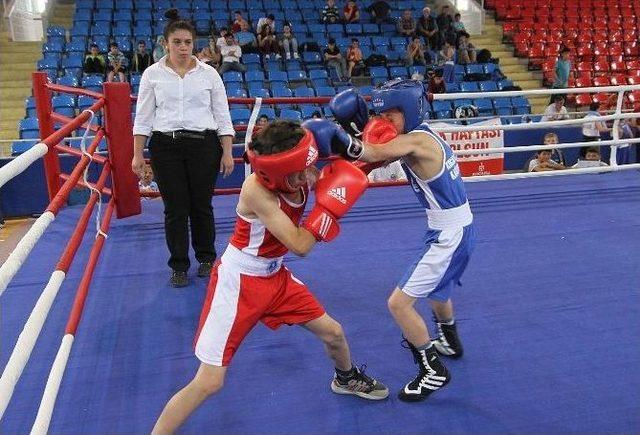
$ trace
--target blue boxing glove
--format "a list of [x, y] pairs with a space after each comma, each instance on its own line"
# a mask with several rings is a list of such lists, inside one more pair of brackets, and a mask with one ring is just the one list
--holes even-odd
[[354, 136], [359, 136], [363, 133], [364, 128], [368, 121], [368, 108], [364, 99], [355, 88], [350, 88], [339, 93], [332, 98], [330, 102], [330, 108], [335, 118], [344, 129], [350, 134]]
[[364, 149], [361, 141], [351, 136], [337, 124], [329, 120], [323, 119], [311, 119], [302, 123], [302, 127], [308, 130], [313, 134], [320, 157], [326, 157], [332, 154], [338, 154], [348, 160], [357, 160], [362, 154]]

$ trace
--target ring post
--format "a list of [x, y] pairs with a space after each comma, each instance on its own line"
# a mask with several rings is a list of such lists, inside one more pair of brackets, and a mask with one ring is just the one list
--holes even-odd
[[[35, 101], [41, 140], [48, 137], [54, 133], [54, 124], [51, 115], [52, 110], [51, 99], [51, 93], [46, 87], [48, 80], [47, 74], [43, 72], [32, 72], [33, 89], [33, 93]], [[49, 146], [49, 150], [44, 157], [44, 167], [48, 193], [50, 202], [55, 197], [60, 187], [60, 166], [58, 152], [53, 146]]]
[[108, 151], [112, 174], [112, 186], [113, 198], [115, 202], [117, 219], [141, 214], [141, 206], [138, 179], [131, 169], [131, 162], [133, 158], [133, 129], [131, 117], [131, 106], [130, 87], [128, 83], [107, 82], [103, 85], [105, 98], [105, 108], [104, 106], [106, 136], [108, 141]]

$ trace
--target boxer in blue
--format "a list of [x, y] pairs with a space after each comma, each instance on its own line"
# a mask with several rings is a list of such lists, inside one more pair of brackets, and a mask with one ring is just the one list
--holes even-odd
[[[440, 360], [439, 355], [455, 358], [462, 357], [463, 348], [457, 332], [451, 295], [466, 267], [475, 244], [476, 233], [471, 212], [456, 158], [449, 145], [423, 121], [430, 105], [422, 82], [411, 80], [392, 80], [372, 92], [372, 109], [379, 115], [364, 126], [362, 120], [367, 106], [355, 90], [344, 91], [332, 99], [332, 110], [340, 124], [352, 134], [362, 130], [364, 142], [350, 135], [337, 125], [327, 120], [306, 121], [305, 126], [313, 132], [321, 154], [330, 152], [339, 154], [348, 159], [371, 163], [400, 160], [411, 186], [427, 215], [427, 229], [421, 252], [408, 269], [388, 300], [389, 310], [401, 329], [418, 366], [418, 374], [399, 392], [398, 397], [404, 401], [421, 401], [450, 382], [450, 374]], [[431, 340], [425, 321], [414, 307], [417, 299], [428, 298], [436, 318], [438, 337]]]

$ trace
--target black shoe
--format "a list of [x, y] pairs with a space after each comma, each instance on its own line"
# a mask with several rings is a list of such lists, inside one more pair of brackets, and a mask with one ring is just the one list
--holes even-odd
[[412, 344], [405, 340], [402, 344], [406, 343], [414, 356], [414, 360], [418, 365], [418, 375], [402, 389], [398, 394], [398, 398], [403, 401], [410, 402], [415, 402], [424, 400], [432, 393], [445, 386], [450, 380], [450, 375], [447, 369], [440, 361], [434, 346], [426, 350], [422, 350], [418, 351]]
[[172, 273], [170, 280], [170, 285], [173, 287], [177, 288], [184, 287], [189, 285], [189, 281], [187, 275], [187, 273], [183, 271], [178, 271], [174, 270]]
[[449, 325], [438, 322], [436, 318], [436, 323], [438, 330], [438, 338], [432, 341], [439, 354], [453, 359], [457, 359], [463, 356], [463, 348], [457, 333], [456, 323]]
[[200, 263], [199, 268], [198, 266], [197, 276], [200, 277], [209, 277], [211, 273], [213, 267], [213, 263], [211, 262], [202, 262], [204, 263]]
[[331, 384], [331, 388], [334, 393], [341, 394], [355, 395], [359, 397], [371, 400], [382, 400], [388, 397], [389, 392], [387, 387], [381, 383], [365, 374], [365, 364], [359, 369], [354, 366], [355, 374], [345, 381], [341, 381], [336, 374]]

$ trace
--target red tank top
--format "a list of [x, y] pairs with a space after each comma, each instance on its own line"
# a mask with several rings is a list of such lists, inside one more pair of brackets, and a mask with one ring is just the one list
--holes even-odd
[[[288, 250], [278, 239], [269, 232], [264, 224], [257, 218], [248, 218], [238, 214], [233, 234], [230, 239], [230, 244], [239, 249], [244, 253], [267, 258], [275, 258], [280, 257], [286, 254]], [[280, 194], [278, 197], [280, 208], [291, 220], [296, 225], [298, 225], [304, 211], [308, 195], [308, 189], [305, 185], [302, 192], [304, 197], [300, 204], [295, 204]]]

